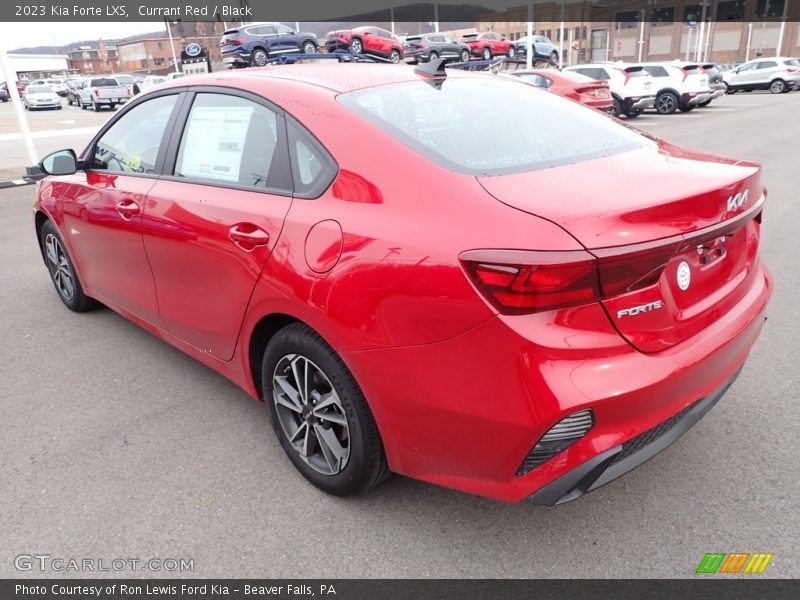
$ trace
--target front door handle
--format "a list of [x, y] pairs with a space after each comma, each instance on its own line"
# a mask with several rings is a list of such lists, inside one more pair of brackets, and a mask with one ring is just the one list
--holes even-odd
[[237, 246], [246, 251], [251, 251], [256, 247], [269, 244], [270, 237], [267, 232], [250, 223], [241, 223], [233, 226], [229, 229], [229, 237]]
[[140, 206], [128, 198], [117, 203], [115, 208], [118, 213], [124, 220], [128, 221], [140, 213]]

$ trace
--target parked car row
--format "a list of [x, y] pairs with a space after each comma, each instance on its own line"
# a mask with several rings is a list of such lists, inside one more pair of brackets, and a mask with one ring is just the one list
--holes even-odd
[[[449, 61], [465, 62], [473, 58], [488, 60], [500, 56], [512, 58], [527, 53], [527, 37], [515, 42], [498, 33], [490, 31], [466, 34], [459, 41], [443, 33], [429, 33], [401, 38], [388, 30], [371, 25], [332, 31], [326, 34], [322, 43], [314, 33], [297, 31], [279, 22], [249, 24], [224, 31], [220, 44], [221, 59], [232, 67], [253, 66], [264, 66], [272, 59], [285, 54], [296, 53], [314, 54], [322, 48], [329, 52], [343, 51], [380, 57], [394, 63], [404, 61], [414, 63], [444, 58]], [[559, 49], [546, 36], [533, 36], [532, 45], [536, 59], [558, 61]]]

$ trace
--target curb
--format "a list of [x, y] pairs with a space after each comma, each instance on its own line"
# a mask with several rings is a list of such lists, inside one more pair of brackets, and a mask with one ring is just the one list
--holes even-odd
[[26, 167], [26, 175], [13, 179], [0, 181], [0, 189], [4, 189], [34, 184], [46, 176], [40, 171], [38, 167]]

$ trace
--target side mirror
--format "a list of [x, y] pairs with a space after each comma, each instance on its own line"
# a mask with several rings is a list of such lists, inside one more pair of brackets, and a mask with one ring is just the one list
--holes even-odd
[[70, 175], [76, 173], [78, 169], [78, 162], [74, 150], [69, 149], [54, 152], [44, 157], [38, 165], [41, 171], [48, 175]]

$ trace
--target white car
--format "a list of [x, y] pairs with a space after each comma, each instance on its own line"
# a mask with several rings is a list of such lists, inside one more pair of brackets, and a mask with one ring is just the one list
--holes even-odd
[[167, 76], [146, 76], [139, 87], [142, 92], [154, 86], [167, 81]]
[[671, 62], [655, 62], [641, 63], [644, 69], [654, 78], [656, 94], [655, 109], [659, 114], [673, 114], [677, 110], [687, 112], [711, 99], [711, 89], [709, 85], [709, 76], [696, 64], [675, 61]]
[[760, 58], [745, 63], [729, 71], [723, 72], [723, 80], [727, 93], [732, 94], [738, 91], [767, 90], [774, 94], [788, 92], [793, 89], [800, 89], [800, 59], [784, 57], [776, 57], [772, 58]]
[[172, 80], [181, 78], [185, 76], [185, 74], [181, 72], [177, 73], [173, 72], [168, 74], [166, 78], [168, 82], [169, 81], [173, 81]]
[[22, 101], [25, 109], [31, 110], [49, 108], [62, 109], [61, 99], [55, 91], [51, 87], [44, 85], [38, 85], [34, 83], [27, 86], [22, 96]]
[[34, 85], [47, 86], [51, 88], [54, 92], [60, 96], [66, 96], [66, 88], [63, 81], [58, 79], [50, 79], [39, 79], [34, 81], [29, 85]]
[[566, 71], [573, 71], [594, 79], [607, 81], [614, 101], [614, 112], [615, 116], [625, 115], [629, 118], [637, 117], [646, 109], [655, 107], [656, 89], [653, 77], [647, 73], [642, 66], [619, 63], [597, 63], [580, 65], [565, 68]]

